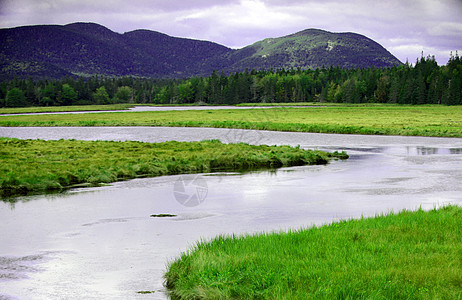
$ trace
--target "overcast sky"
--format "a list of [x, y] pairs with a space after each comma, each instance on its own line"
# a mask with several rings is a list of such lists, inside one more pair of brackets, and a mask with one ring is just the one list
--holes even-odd
[[451, 51], [459, 50], [462, 55], [462, 0], [383, 0], [379, 1], [361, 0], [219, 0], [199, 0], [193, 1], [167, 0], [0, 0], [0, 28], [40, 24], [66, 24], [74, 22], [95, 22], [105, 26], [114, 31], [121, 33], [137, 29], [148, 29], [158, 31], [173, 36], [213, 41], [232, 48], [240, 48], [265, 38], [282, 36], [310, 28], [317, 28], [335, 32], [355, 32], [366, 36], [378, 42], [404, 63], [407, 58], [412, 64], [424, 51], [424, 55], [435, 55], [439, 64], [446, 64]]

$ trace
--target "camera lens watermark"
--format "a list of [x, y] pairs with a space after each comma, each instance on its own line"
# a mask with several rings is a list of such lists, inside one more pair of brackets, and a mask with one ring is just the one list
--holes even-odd
[[[208, 188], [206, 180], [200, 175], [182, 175], [175, 181], [173, 189], [174, 196], [177, 202], [186, 207], [195, 207], [205, 202], [208, 192]], [[287, 109], [283, 107], [270, 107], [262, 108], [257, 106], [249, 108], [249, 115], [243, 115], [241, 120], [235, 120], [239, 122], [252, 124], [256, 120], [260, 123], [272, 123], [276, 121], [286, 121], [288, 113]], [[226, 143], [244, 143], [256, 145], [265, 144], [265, 132], [260, 130], [238, 129], [228, 129], [220, 138], [221, 142]], [[218, 157], [222, 154], [218, 153], [214, 154]]]
[[[287, 108], [283, 106], [265, 107], [258, 106], [258, 104], [254, 105], [256, 106], [252, 106], [245, 108], [249, 110], [249, 115], [243, 115], [240, 120], [234, 120], [244, 124], [247, 123], [252, 124], [250, 123], [256, 122], [264, 124], [265, 123], [272, 123], [277, 122], [283, 120], [287, 118], [288, 114]], [[243, 129], [229, 129], [223, 137], [221, 142], [230, 143], [246, 143], [255, 145], [259, 145], [264, 141], [265, 137], [265, 132], [261, 130]]]
[[206, 182], [202, 176], [198, 175], [183, 175], [178, 178], [174, 184], [174, 196], [177, 201], [182, 205], [188, 207], [192, 207], [197, 206], [203, 203], [207, 197], [208, 191], [208, 187]]

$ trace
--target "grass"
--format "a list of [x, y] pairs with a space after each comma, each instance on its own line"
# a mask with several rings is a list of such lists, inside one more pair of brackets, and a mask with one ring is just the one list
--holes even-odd
[[380, 105], [378, 106], [348, 106], [314, 107], [292, 108], [283, 107], [279, 108], [226, 110], [174, 111], [150, 112], [120, 112], [89, 114], [44, 115], [22, 116], [6, 116], [0, 117], [0, 126], [160, 126], [193, 127], [235, 128], [248, 129], [303, 132], [380, 135], [462, 137], [462, 106], [440, 106], [434, 105], [416, 106]]
[[31, 107], [9, 108], [0, 108], [0, 114], [12, 114], [33, 113], [56, 112], [64, 112], [87, 111], [94, 111], [117, 110], [125, 110], [134, 106], [133, 104], [112, 104], [110, 105], [97, 105], [63, 106], [59, 106], [37, 107]]
[[252, 107], [269, 106], [282, 106], [280, 107], [289, 106], [313, 106], [317, 107], [322, 106], [329, 107], [333, 106], [348, 107], [359, 107], [370, 106], [368, 107], [375, 106], [393, 106], [394, 104], [371, 103], [344, 103], [322, 102], [267, 102], [265, 103], [242, 103], [234, 105], [236, 106], [248, 106]]
[[310, 164], [326, 164], [332, 157], [343, 158], [349, 157], [344, 153], [328, 153], [285, 146], [253, 146], [246, 144], [224, 144], [216, 140], [197, 142], [172, 142], [156, 143], [64, 140], [53, 141], [0, 138], [0, 196], [4, 197], [63, 190], [74, 186], [93, 186], [132, 178], [191, 173], [204, 173], [220, 171], [239, 171]]
[[462, 299], [462, 207], [450, 206], [436, 210], [393, 213], [366, 219], [343, 221], [324, 226], [283, 233], [267, 233], [245, 236], [220, 236], [208, 242], [202, 241], [169, 265], [165, 277], [172, 299], [444, 299]]

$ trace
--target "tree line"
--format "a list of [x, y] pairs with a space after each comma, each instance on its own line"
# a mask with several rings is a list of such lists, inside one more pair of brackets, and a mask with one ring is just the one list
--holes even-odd
[[129, 77], [117, 78], [107, 78], [95, 76], [88, 78], [79, 78], [67, 77], [60, 80], [32, 80], [16, 79], [0, 82], [0, 107], [76, 105], [122, 103], [183, 104], [197, 103], [206, 104], [218, 104], [300, 102], [369, 103], [428, 104], [462, 105], [462, 59], [456, 54], [452, 55], [445, 66], [439, 66], [433, 56], [422, 57], [413, 65], [408, 63], [390, 68], [364, 68], [348, 69], [333, 67], [310, 70], [293, 69], [289, 70], [253, 70], [226, 75], [213, 72], [209, 77], [196, 77], [185, 79], [154, 79]]

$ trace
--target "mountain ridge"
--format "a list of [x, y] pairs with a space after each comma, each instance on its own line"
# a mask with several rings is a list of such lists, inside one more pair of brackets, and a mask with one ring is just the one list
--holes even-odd
[[153, 30], [139, 29], [120, 34], [96, 23], [77, 22], [65, 25], [35, 25], [0, 29], [0, 79], [19, 77], [56, 78], [76, 75], [133, 76], [163, 78], [178, 78], [196, 76], [208, 76], [214, 71], [229, 73], [248, 69], [313, 68], [327, 67], [331, 65], [349, 68], [354, 67], [390, 67], [402, 63], [378, 43], [362, 35], [355, 33], [335, 33], [313, 28], [304, 30], [286, 36], [261, 40], [240, 49], [232, 49], [214, 42], [184, 38], [174, 37]]

